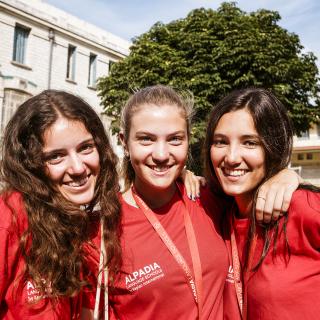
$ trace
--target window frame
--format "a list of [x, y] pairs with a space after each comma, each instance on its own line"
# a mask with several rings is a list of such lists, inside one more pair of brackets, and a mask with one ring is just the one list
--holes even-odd
[[69, 44], [68, 46], [67, 59], [67, 66], [66, 75], [66, 79], [70, 81], [75, 82], [76, 61], [76, 57], [77, 47], [73, 45]]
[[31, 29], [29, 27], [16, 23], [14, 30], [13, 47], [12, 57], [12, 61], [18, 64], [25, 65], [26, 65], [27, 57], [27, 49], [28, 41]]
[[90, 53], [89, 58], [89, 62], [88, 79], [88, 86], [94, 88], [96, 87], [97, 77], [97, 55], [93, 53]]

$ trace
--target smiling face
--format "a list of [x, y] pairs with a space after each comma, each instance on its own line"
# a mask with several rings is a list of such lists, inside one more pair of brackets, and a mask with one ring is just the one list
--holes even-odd
[[251, 114], [245, 109], [241, 109], [224, 114], [219, 121], [214, 131], [213, 140], [210, 152], [211, 161], [216, 175], [225, 193], [245, 202], [251, 201], [256, 188], [264, 178], [265, 174], [265, 157], [264, 150], [255, 127]]
[[93, 199], [97, 177], [100, 169], [99, 156], [94, 140], [92, 136], [81, 122], [77, 121], [72, 121], [60, 116], [55, 123], [44, 132], [43, 138], [44, 142], [43, 151], [45, 161], [46, 173], [49, 178], [53, 183], [58, 191], [67, 199], [77, 205], [87, 204]]
[[188, 143], [187, 124], [182, 111], [177, 107], [173, 105], [165, 105], [161, 106], [151, 105], [143, 105], [132, 115], [130, 130], [127, 142], [125, 147], [130, 155], [130, 160], [135, 173], [135, 185], [140, 192], [161, 192], [161, 194], [172, 191], [175, 187], [175, 181], [180, 174], [185, 164], [188, 150]]

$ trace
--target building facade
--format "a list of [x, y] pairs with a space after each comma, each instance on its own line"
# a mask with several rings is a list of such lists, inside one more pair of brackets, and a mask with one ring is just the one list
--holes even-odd
[[[18, 106], [28, 98], [48, 88], [62, 90], [81, 96], [85, 100], [101, 115], [102, 109], [96, 91], [96, 82], [99, 77], [107, 75], [112, 64], [122, 59], [129, 54], [129, 42], [75, 17], [40, 0], [0, 0], [0, 137], [6, 124]], [[109, 123], [107, 117], [101, 116], [106, 128]]]
[[313, 125], [309, 130], [305, 132], [299, 137], [294, 136], [294, 146], [291, 161], [291, 166], [296, 169], [299, 174], [305, 179], [311, 183], [316, 185], [320, 187], [320, 124], [316, 125]]

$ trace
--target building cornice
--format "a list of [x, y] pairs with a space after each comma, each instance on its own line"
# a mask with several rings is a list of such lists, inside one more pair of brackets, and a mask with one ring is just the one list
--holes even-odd
[[[100, 37], [91, 34], [85, 30], [67, 23], [61, 24], [58, 19], [40, 11], [36, 11], [36, 9], [23, 2], [15, 0], [0, 0], [0, 7], [1, 7], [8, 12], [24, 18], [25, 19], [52, 29], [56, 32], [67, 35], [72, 38], [97, 48], [108, 52], [116, 56], [123, 58], [129, 54], [129, 49], [130, 43], [97, 27], [92, 25], [73, 16], [63, 12], [65, 16], [64, 18], [76, 19], [81, 23], [89, 27], [100, 31]], [[108, 36], [117, 39], [127, 46], [121, 46], [108, 40]], [[62, 11], [40, 1], [41, 4], [62, 12]]]

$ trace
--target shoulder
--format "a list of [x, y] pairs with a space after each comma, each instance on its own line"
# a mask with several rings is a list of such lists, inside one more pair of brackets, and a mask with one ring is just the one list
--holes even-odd
[[308, 190], [302, 189], [298, 189], [298, 190], [294, 192], [289, 209], [290, 210], [304, 210], [309, 209], [312, 211], [316, 211], [320, 212], [320, 193], [315, 192]]
[[15, 226], [21, 227], [22, 225], [24, 228], [27, 221], [27, 217], [24, 205], [22, 195], [18, 192], [14, 191], [9, 193], [1, 194], [0, 199], [0, 228], [10, 230], [13, 228], [13, 222], [15, 222]]
[[310, 220], [310, 222], [320, 221], [320, 193], [315, 192], [308, 190], [303, 189], [299, 189], [294, 192], [288, 212], [289, 214], [289, 219], [294, 219], [307, 221]]

